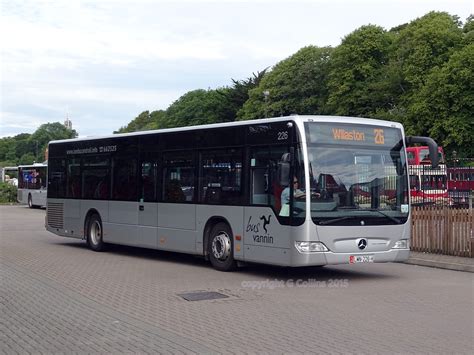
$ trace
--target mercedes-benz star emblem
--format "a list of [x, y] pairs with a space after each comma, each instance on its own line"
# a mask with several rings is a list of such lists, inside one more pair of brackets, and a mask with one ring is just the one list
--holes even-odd
[[361, 238], [360, 240], [359, 238], [358, 244], [357, 242], [358, 247], [360, 250], [364, 250], [367, 246], [367, 240], [363, 238]]

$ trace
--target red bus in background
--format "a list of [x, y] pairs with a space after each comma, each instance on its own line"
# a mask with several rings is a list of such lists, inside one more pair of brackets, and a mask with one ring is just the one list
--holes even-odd
[[445, 164], [442, 164], [435, 168], [432, 168], [431, 165], [409, 165], [410, 185], [410, 196], [412, 205], [424, 205], [428, 204], [433, 205], [433, 204], [440, 205], [452, 205], [453, 203], [448, 194], [447, 169]]
[[466, 207], [469, 203], [469, 197], [474, 190], [474, 167], [447, 167], [444, 152], [442, 147], [438, 147], [439, 161], [439, 165], [436, 169], [431, 167], [431, 160], [429, 156], [429, 150], [427, 146], [420, 146], [418, 147], [407, 147], [407, 158], [409, 166], [410, 182], [410, 193], [412, 204], [417, 205], [431, 204], [457, 206]]
[[439, 163], [438, 167], [434, 168], [431, 167], [431, 160], [429, 154], [429, 150], [428, 146], [420, 146], [416, 147], [407, 147], [407, 158], [409, 166], [410, 182], [410, 194], [412, 205], [438, 204], [437, 205], [453, 204], [448, 193], [448, 183], [447, 168], [445, 162], [444, 152], [442, 147], [438, 147]]
[[[419, 165], [430, 164], [431, 160], [429, 156], [429, 150], [428, 146], [421, 146], [417, 147], [406, 147], [408, 164], [411, 165]], [[439, 164], [445, 164], [445, 159], [444, 152], [442, 147], [438, 147]]]
[[467, 206], [469, 203], [469, 197], [474, 190], [474, 167], [451, 167], [447, 169], [448, 181], [448, 188], [449, 196], [453, 201], [454, 205], [461, 206]]

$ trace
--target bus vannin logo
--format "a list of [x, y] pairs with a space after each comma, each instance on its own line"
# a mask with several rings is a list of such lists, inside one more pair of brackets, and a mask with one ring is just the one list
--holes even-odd
[[271, 215], [267, 216], [269, 217], [267, 219], [264, 215], [260, 217], [260, 220], [263, 220], [263, 228], [268, 235], [268, 232], [266, 227], [269, 223], [270, 224]]
[[252, 216], [250, 216], [246, 228], [246, 232], [252, 234], [253, 241], [256, 243], [272, 244], [274, 243], [273, 236], [269, 232], [267, 228], [270, 225], [271, 215], [267, 217], [264, 215], [259, 218], [262, 222], [258, 222], [256, 223], [252, 221]]
[[367, 244], [368, 244], [366, 239], [362, 238], [358, 241], [358, 247], [360, 250], [364, 250], [367, 246]]

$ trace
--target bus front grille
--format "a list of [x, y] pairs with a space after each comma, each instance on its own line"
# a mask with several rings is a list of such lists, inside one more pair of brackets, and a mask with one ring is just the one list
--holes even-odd
[[56, 203], [48, 202], [47, 205], [47, 220], [48, 226], [53, 227], [51, 228], [63, 229], [63, 203]]

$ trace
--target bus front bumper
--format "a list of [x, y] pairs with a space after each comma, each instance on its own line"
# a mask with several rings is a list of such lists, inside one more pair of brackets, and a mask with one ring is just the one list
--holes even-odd
[[329, 252], [301, 253], [296, 250], [293, 251], [291, 266], [295, 267], [308, 266], [330, 265], [345, 264], [370, 263], [401, 262], [406, 261], [409, 257], [410, 250], [406, 249], [391, 249], [387, 251], [368, 252], [360, 253], [355, 252], [353, 253], [337, 253]]

